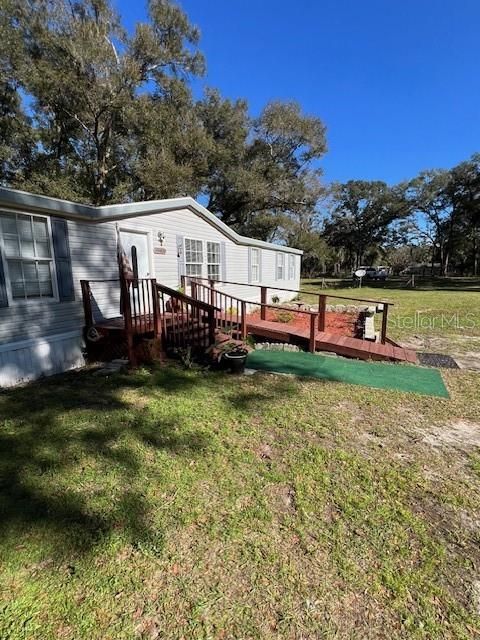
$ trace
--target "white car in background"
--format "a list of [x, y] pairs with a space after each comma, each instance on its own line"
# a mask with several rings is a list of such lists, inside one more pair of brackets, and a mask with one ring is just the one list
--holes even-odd
[[361, 266], [353, 272], [353, 276], [357, 271], [362, 270], [366, 272], [364, 278], [367, 280], [386, 280], [388, 273], [388, 267], [384, 266], [375, 267], [371, 266]]

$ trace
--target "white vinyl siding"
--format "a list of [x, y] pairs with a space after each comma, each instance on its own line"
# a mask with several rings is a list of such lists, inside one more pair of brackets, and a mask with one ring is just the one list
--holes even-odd
[[295, 257], [293, 254], [289, 254], [288, 257], [288, 279], [291, 280], [295, 280]]
[[[68, 219], [68, 235], [76, 300], [50, 305], [47, 300], [32, 299], [27, 302], [17, 301], [9, 306], [0, 308], [0, 386], [9, 384], [8, 379], [27, 379], [25, 372], [32, 372], [33, 377], [58, 371], [75, 365], [75, 358], [70, 366], [67, 355], [81, 339], [84, 318], [80, 285], [80, 279], [117, 279], [116, 221], [92, 222]], [[179, 261], [181, 261], [181, 274], [186, 273], [185, 236], [196, 240], [200, 245], [192, 245], [193, 250], [201, 246], [201, 262], [189, 263], [203, 271], [201, 275], [207, 277], [207, 242], [220, 244], [220, 279], [246, 283], [247, 286], [217, 285], [218, 289], [247, 300], [260, 302], [260, 286], [249, 286], [249, 252], [254, 249], [259, 251], [259, 281], [264, 286], [279, 287], [276, 277], [276, 257], [279, 251], [274, 248], [235, 243], [221, 231], [193, 211], [183, 208], [122, 219], [122, 227], [150, 234], [152, 246], [152, 275], [158, 282], [175, 289], [179, 286]], [[92, 283], [94, 312], [97, 318], [111, 318], [119, 315], [120, 303], [119, 289], [112, 286], [112, 282]], [[300, 258], [295, 254], [296, 281], [288, 281], [288, 288], [299, 288]], [[268, 293], [269, 301], [273, 294], [280, 296], [281, 300], [291, 299], [294, 294], [270, 289]], [[4, 217], [18, 213], [4, 208], [0, 213], [0, 230]], [[18, 342], [42, 340], [41, 345], [19, 347]], [[56, 362], [49, 364], [43, 352], [49, 349]], [[7, 276], [6, 255], [2, 250], [5, 275]], [[162, 245], [157, 240], [159, 231], [164, 237]], [[68, 334], [77, 334], [78, 338], [63, 338]], [[289, 251], [286, 247], [283, 252], [288, 260]], [[18, 376], [12, 369], [13, 365], [19, 369]], [[56, 294], [56, 275], [52, 280]], [[49, 245], [53, 256], [53, 244]], [[53, 274], [56, 267], [52, 264]], [[156, 251], [161, 246], [163, 251]]]
[[219, 280], [220, 278], [221, 250], [220, 247], [220, 243], [214, 242], [207, 242], [207, 277], [210, 279]]
[[54, 298], [54, 274], [51, 244], [51, 235], [47, 217], [22, 214], [10, 214], [1, 216], [1, 235], [6, 264], [6, 277], [12, 301], [48, 298]]
[[250, 280], [253, 284], [259, 282], [260, 278], [260, 250], [256, 248], [250, 248]]
[[190, 239], [186, 238], [185, 241], [185, 256], [186, 276], [195, 276], [202, 277], [203, 255], [203, 242], [200, 240]]
[[281, 252], [277, 252], [276, 257], [276, 279], [279, 280], [283, 280], [285, 277], [285, 254]]

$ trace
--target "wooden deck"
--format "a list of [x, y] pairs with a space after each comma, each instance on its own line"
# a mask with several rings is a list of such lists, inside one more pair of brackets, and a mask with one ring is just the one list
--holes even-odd
[[[122, 316], [111, 318], [107, 318], [94, 323], [94, 327], [101, 329], [112, 331], [125, 331], [125, 318]], [[154, 328], [154, 318], [152, 314], [137, 314], [138, 321], [133, 329], [132, 328], [134, 334], [141, 334], [153, 332]]]
[[[388, 343], [384, 344], [326, 332], [317, 331], [315, 335], [315, 350], [333, 352], [339, 355], [367, 360], [379, 360], [402, 361], [416, 364], [417, 359], [414, 351], [396, 346]], [[290, 343], [308, 344], [310, 337], [309, 329], [298, 329], [288, 324], [249, 318], [247, 322], [247, 332], [254, 335]]]
[[[86, 340], [92, 354], [98, 358], [109, 351], [118, 352], [127, 350], [130, 361], [134, 366], [137, 360], [136, 350], [141, 344], [151, 340], [159, 342], [164, 351], [188, 348], [204, 353], [216, 340], [215, 332], [221, 330], [243, 340], [248, 334], [276, 341], [296, 344], [311, 351], [329, 351], [339, 355], [367, 360], [380, 360], [416, 362], [416, 353], [390, 342], [386, 336], [388, 303], [382, 303], [382, 326], [380, 343], [325, 331], [325, 296], [320, 294], [319, 311], [301, 310], [292, 312], [308, 317], [307, 329], [290, 323], [275, 322], [266, 318], [266, 309], [285, 310], [282, 306], [262, 302], [257, 304], [261, 307], [260, 318], [247, 313], [249, 302], [222, 292], [210, 286], [192, 282], [192, 297], [157, 283], [155, 279], [123, 279], [114, 282], [120, 282], [121, 298], [124, 306], [123, 315], [98, 321], [94, 319], [92, 304], [94, 298], [90, 284], [112, 281], [81, 281], [84, 306]], [[266, 288], [262, 287], [262, 301], [265, 297]]]
[[[379, 360], [402, 361], [416, 364], [417, 359], [414, 351], [388, 343], [384, 344], [317, 330], [315, 336], [315, 350], [335, 353], [339, 355], [367, 360]], [[311, 332], [307, 329], [300, 329], [289, 324], [270, 321], [247, 317], [246, 329], [248, 334], [288, 343], [294, 343], [308, 348]], [[95, 327], [110, 331], [125, 331], [124, 317], [109, 318], [95, 324]], [[153, 316], [140, 316], [137, 329], [133, 333], [140, 334], [153, 330]], [[228, 325], [230, 318], [223, 312], [215, 314], [218, 326]], [[168, 328], [172, 320], [172, 314], [167, 312], [159, 318], [160, 322], [165, 321]], [[177, 319], [178, 330], [182, 329], [183, 319], [180, 315]], [[196, 324], [203, 326], [202, 322]], [[236, 327], [236, 322], [231, 325]]]

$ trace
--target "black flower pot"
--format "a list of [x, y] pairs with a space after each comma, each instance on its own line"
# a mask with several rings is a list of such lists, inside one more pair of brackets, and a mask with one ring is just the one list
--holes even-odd
[[223, 358], [227, 364], [231, 373], [236, 374], [242, 374], [245, 369], [246, 359], [248, 355], [248, 351], [244, 349], [240, 350], [235, 350], [224, 354]]

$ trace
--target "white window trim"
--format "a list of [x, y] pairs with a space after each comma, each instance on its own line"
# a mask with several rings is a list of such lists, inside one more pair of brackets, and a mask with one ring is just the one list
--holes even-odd
[[[276, 257], [275, 272], [276, 280], [283, 281], [286, 279], [285, 276], [285, 262], [286, 262], [285, 258], [286, 254], [283, 252], [277, 252]], [[282, 269], [282, 275], [280, 278], [278, 275], [278, 271], [280, 267], [280, 265]], [[281, 265], [280, 264], [280, 258], [282, 258], [282, 265]]]
[[[8, 307], [21, 306], [26, 306], [50, 304], [55, 304], [59, 303], [58, 285], [54, 250], [53, 243], [53, 237], [51, 225], [51, 217], [39, 214], [21, 210], [15, 211], [10, 211], [2, 209], [0, 213], [5, 213], [9, 215], [24, 215], [46, 219], [50, 243], [51, 253], [51, 258], [42, 259], [45, 261], [50, 261], [52, 280], [52, 297], [23, 299], [13, 298], [7, 257], [4, 244], [3, 233], [0, 233], [0, 240], [1, 256], [6, 284]], [[20, 260], [28, 260], [28, 258], [20, 258]], [[32, 260], [39, 260], [34, 258]]]
[[[186, 278], [204, 277], [204, 267], [206, 263], [205, 246], [205, 241], [198, 238], [186, 237], [184, 239], [184, 254], [185, 274]], [[187, 240], [189, 241], [200, 242], [202, 246], [202, 262], [198, 263], [192, 262], [187, 262], [187, 249], [186, 244]], [[187, 268], [187, 264], [196, 265], [200, 265], [201, 269], [201, 275], [194, 276], [186, 274]]]
[[295, 255], [293, 254], [288, 254], [288, 279], [291, 280], [295, 280], [296, 278], [296, 264]]
[[[204, 254], [207, 273], [206, 274], [208, 279], [216, 279], [214, 278], [210, 278], [208, 271], [210, 266], [218, 266], [218, 276], [217, 281], [221, 280], [222, 257], [221, 242], [213, 240], [206, 240], [205, 243], [205, 252]], [[209, 262], [209, 258], [208, 245], [210, 244], [214, 244], [218, 246], [218, 263], [213, 263]]]
[[[250, 247], [250, 283], [260, 283], [260, 249], [255, 247]], [[258, 277], [254, 278], [253, 273], [253, 268], [256, 267], [257, 272], [257, 276]], [[254, 254], [257, 256], [257, 261], [254, 265], [253, 258]]]

